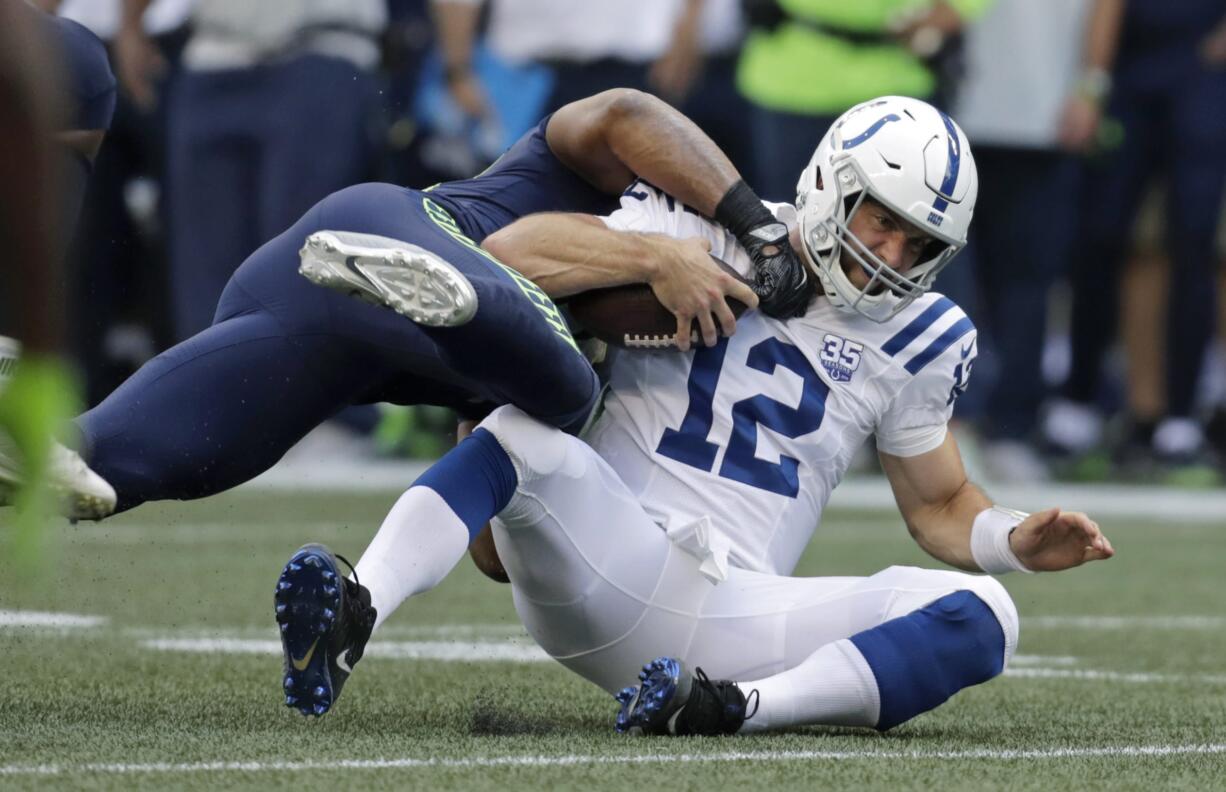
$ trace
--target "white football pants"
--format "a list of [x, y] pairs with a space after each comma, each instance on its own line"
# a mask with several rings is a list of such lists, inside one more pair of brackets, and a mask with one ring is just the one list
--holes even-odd
[[993, 577], [897, 566], [867, 577], [786, 577], [730, 568], [727, 579], [715, 585], [699, 572], [699, 559], [671, 542], [661, 527], [650, 519], [617, 475], [588, 445], [511, 407], [498, 408], [481, 425], [494, 434], [514, 464], [520, 482], [510, 504], [493, 523], [494, 542], [512, 583], [515, 606], [529, 634], [556, 660], [611, 693], [635, 682], [641, 665], [661, 655], [681, 658], [690, 668], [701, 666], [712, 679], [759, 679], [794, 667], [822, 646], [906, 614], [957, 590], [971, 590], [991, 608], [1005, 631], [1005, 663], [1016, 648], [1019, 620], [1009, 595]]

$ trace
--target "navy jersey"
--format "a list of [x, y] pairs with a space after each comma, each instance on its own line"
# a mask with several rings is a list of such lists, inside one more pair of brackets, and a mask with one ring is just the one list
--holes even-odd
[[446, 208], [468, 237], [479, 243], [487, 236], [525, 215], [550, 211], [581, 212], [600, 215], [610, 213], [617, 208], [619, 198], [602, 193], [573, 172], [554, 155], [546, 142], [546, 129], [551, 116], [546, 116], [535, 128], [524, 135], [491, 166], [474, 178], [440, 184], [429, 191], [431, 197]]

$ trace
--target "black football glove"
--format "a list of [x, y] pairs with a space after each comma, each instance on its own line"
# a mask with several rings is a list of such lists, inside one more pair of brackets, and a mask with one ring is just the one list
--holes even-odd
[[775, 218], [744, 180], [737, 182], [723, 197], [716, 208], [715, 219], [731, 231], [751, 257], [754, 267], [752, 288], [759, 297], [759, 310], [774, 318], [783, 319], [803, 315], [815, 293], [813, 280], [789, 242], [787, 227]]

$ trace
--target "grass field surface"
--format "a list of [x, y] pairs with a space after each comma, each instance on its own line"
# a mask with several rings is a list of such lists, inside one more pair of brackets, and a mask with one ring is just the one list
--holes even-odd
[[[281, 706], [279, 649], [272, 614], [272, 590], [284, 559], [306, 541], [323, 541], [355, 561], [396, 494], [308, 494], [245, 492], [194, 503], [150, 505], [99, 525], [57, 526], [44, 575], [32, 580], [0, 562], [0, 646], [5, 671], [0, 690], [0, 789], [92, 788], [481, 789], [687, 790], [750, 789], [1226, 789], [1226, 524], [1103, 520], [1119, 556], [1109, 562], [1057, 575], [1003, 577], [1023, 616], [1019, 654], [1004, 677], [961, 693], [944, 706], [884, 735], [864, 730], [815, 728], [765, 736], [679, 740], [620, 737], [611, 730], [616, 707], [610, 697], [546, 659], [519, 628], [507, 588], [481, 578], [466, 560], [438, 590], [407, 603], [375, 637], [332, 714], [310, 721]], [[928, 564], [894, 513], [843, 510], [829, 514], [798, 574], [868, 574], [891, 564]]]

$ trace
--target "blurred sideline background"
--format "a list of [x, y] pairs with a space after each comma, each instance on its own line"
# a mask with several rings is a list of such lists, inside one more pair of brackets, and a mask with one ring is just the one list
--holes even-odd
[[[973, 477], [989, 484], [1042, 484], [1053, 480], [1221, 488], [1226, 455], [1225, 224], [1221, 220], [1226, 171], [1226, 3], [1221, 0], [663, 0], [306, 0], [260, 4], [235, 0], [44, 0], [37, 5], [86, 25], [106, 42], [121, 91], [114, 120], [97, 160], [68, 268], [72, 352], [92, 407], [155, 353], [207, 326], [224, 281], [248, 254], [327, 194], [352, 183], [376, 179], [416, 187], [476, 174], [544, 114], [573, 99], [619, 85], [651, 91], [685, 111], [719, 143], [766, 200], [792, 201], [796, 178], [830, 121], [849, 106], [877, 95], [905, 93], [932, 101], [962, 123], [973, 144], [982, 183], [970, 247], [936, 284], [965, 308], [980, 330], [980, 358], [958, 409], [956, 430]], [[444, 409], [384, 406], [348, 409], [304, 441], [264, 482], [278, 486], [324, 479], [392, 486], [412, 480], [405, 460], [432, 460], [450, 445], [455, 422]], [[871, 477], [876, 461], [866, 451], [858, 473]], [[864, 498], [889, 499], [888, 490], [870, 484]]]

